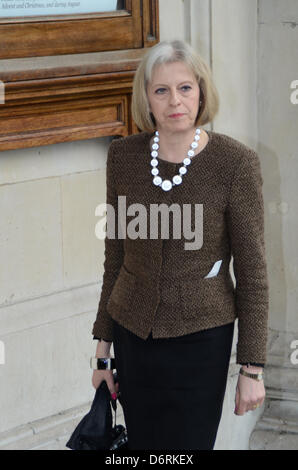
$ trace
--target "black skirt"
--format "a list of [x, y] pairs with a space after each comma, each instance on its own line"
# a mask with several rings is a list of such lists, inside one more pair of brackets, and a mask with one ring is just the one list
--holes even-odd
[[178, 337], [153, 339], [152, 334], [145, 340], [140, 338], [113, 320], [114, 337], [113, 341], [115, 361], [122, 401], [124, 417], [128, 435], [128, 449], [159, 450], [209, 450], [213, 449], [221, 416], [233, 340], [234, 322], [221, 326]]

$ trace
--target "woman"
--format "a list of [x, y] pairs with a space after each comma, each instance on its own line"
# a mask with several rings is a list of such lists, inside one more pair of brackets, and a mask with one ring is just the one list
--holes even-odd
[[[107, 202], [115, 211], [116, 237], [106, 236], [103, 286], [93, 333], [98, 342], [96, 358], [110, 357], [110, 346], [113, 341], [119, 386], [114, 384], [111, 370], [94, 370], [92, 383], [96, 389], [104, 379], [115, 398], [120, 389], [130, 449], [213, 449], [221, 416], [233, 338], [234, 322], [238, 317], [238, 337], [236, 363], [241, 365], [235, 396], [235, 414], [241, 415], [263, 404], [265, 391], [261, 373], [266, 360], [268, 305], [268, 285], [265, 257], [262, 182], [259, 159], [254, 151], [232, 138], [200, 127], [213, 119], [218, 109], [218, 96], [207, 65], [189, 45], [180, 41], [161, 42], [149, 50], [136, 72], [133, 90], [133, 118], [143, 133], [115, 140], [110, 146], [107, 163]], [[150, 229], [157, 226], [149, 210], [161, 204], [179, 209], [173, 217], [173, 225], [178, 221], [185, 204], [197, 209], [196, 216], [182, 212], [184, 232], [177, 237], [177, 224], [168, 235], [149, 236], [143, 233], [149, 219]], [[120, 196], [124, 197], [128, 208], [137, 203], [143, 218], [139, 219], [140, 236], [132, 235], [132, 212], [123, 213], [119, 205]], [[197, 234], [197, 220], [201, 223], [200, 242], [187, 243], [189, 232]], [[228, 269], [233, 254], [236, 289]]]

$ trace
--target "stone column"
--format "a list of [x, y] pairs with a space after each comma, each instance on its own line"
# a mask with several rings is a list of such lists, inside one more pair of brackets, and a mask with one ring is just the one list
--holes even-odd
[[270, 331], [268, 347], [269, 358], [265, 376], [267, 396], [264, 413], [251, 436], [250, 449], [298, 449], [298, 326], [297, 305], [298, 301], [297, 240], [297, 209], [298, 205], [296, 175], [298, 170], [297, 149], [298, 110], [297, 95], [292, 87], [298, 86], [293, 83], [298, 80], [298, 25], [298, 5], [296, 0], [288, 0], [281, 2], [277, 0], [260, 0], [258, 20], [258, 127], [259, 141], [258, 150], [262, 157], [265, 185], [264, 189], [266, 210], [266, 236], [268, 267], [270, 275]]

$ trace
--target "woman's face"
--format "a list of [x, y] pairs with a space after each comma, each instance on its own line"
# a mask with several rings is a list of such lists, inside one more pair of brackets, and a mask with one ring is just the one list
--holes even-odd
[[155, 66], [152, 74], [152, 78], [147, 87], [147, 93], [150, 109], [153, 114], [156, 121], [157, 129], [168, 133], [172, 133], [191, 130], [194, 127], [199, 108], [200, 90], [196, 79], [193, 73], [187, 65], [182, 62], [175, 62], [173, 63], [163, 64]]

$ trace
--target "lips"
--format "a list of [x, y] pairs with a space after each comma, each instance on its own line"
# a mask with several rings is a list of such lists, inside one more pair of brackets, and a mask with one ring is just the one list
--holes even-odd
[[171, 118], [178, 118], [184, 116], [184, 114], [182, 113], [176, 113], [168, 116]]

